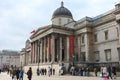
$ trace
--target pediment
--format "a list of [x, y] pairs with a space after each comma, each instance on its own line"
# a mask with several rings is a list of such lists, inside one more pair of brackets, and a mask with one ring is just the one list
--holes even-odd
[[56, 25], [49, 25], [44, 27], [38, 28], [38, 30], [30, 37], [31, 41], [34, 41], [39, 39], [50, 34], [55, 33], [62, 34], [69, 35], [73, 34], [74, 30], [73, 28], [64, 27]]

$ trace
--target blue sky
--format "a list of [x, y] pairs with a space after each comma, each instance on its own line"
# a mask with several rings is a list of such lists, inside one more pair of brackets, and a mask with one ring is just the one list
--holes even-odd
[[[51, 24], [51, 18], [54, 11], [59, 7], [60, 7], [61, 0], [4, 0], [0, 0], [0, 50], [6, 49], [11, 50], [20, 50], [25, 47], [25, 43], [28, 38], [29, 40], [30, 34], [31, 36], [30, 32], [35, 29], [39, 28], [39, 27]], [[79, 20], [85, 16], [94, 17], [98, 15], [102, 14], [112, 9], [114, 9], [114, 5], [120, 2], [119, 0], [62, 0], [64, 2], [64, 6], [70, 10], [72, 14], [75, 21]]]

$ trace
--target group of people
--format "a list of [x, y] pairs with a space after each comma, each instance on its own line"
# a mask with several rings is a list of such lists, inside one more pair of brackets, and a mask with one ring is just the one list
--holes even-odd
[[50, 67], [48, 67], [48, 71], [46, 68], [40, 68], [42, 69], [37, 68], [37, 73], [38, 77], [40, 75], [47, 75], [48, 72], [49, 77], [51, 75], [55, 75], [55, 69], [53, 69]]
[[[19, 68], [13, 68], [11, 69], [10, 70], [10, 75], [12, 78], [12, 80], [23, 80], [23, 76], [24, 78], [24, 71], [21, 69], [20, 71]], [[27, 76], [28, 80], [31, 80], [32, 76], [32, 68], [30, 67], [28, 71], [27, 72], [27, 73], [25, 73], [26, 74], [28, 75]], [[9, 74], [9, 73], [8, 72], [8, 74]]]
[[89, 67], [82, 67], [80, 68], [79, 66], [79, 68], [72, 66], [70, 69], [71, 76], [72, 75], [76, 75], [85, 76], [89, 76], [90, 74], [90, 72]]
[[[12, 80], [14, 80], [16, 78], [18, 80], [23, 80], [24, 71], [23, 70], [19, 70], [19, 68], [12, 68], [14, 69], [10, 69], [10, 75], [12, 78]], [[8, 73], [9, 73], [9, 72], [8, 71]]]
[[112, 78], [116, 79], [116, 74], [117, 76], [116, 71], [116, 67], [114, 66], [110, 66], [106, 67], [104, 66], [102, 67], [101, 68], [101, 76], [105, 78], [106, 78], [110, 79], [108, 78], [114, 79]]
[[116, 67], [114, 66], [108, 66], [96, 67], [92, 68], [88, 67], [79, 67], [71, 66], [71, 69], [70, 67], [69, 71], [71, 75], [80, 76], [90, 76], [90, 71], [94, 71], [94, 75], [97, 77], [98, 76], [98, 72], [100, 72], [100, 76], [104, 78], [105, 77], [109, 78], [107, 79], [112, 78], [110, 79], [116, 78]]

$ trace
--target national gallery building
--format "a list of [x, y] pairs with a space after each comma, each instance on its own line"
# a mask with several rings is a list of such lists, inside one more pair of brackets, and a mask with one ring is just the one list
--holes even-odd
[[21, 61], [21, 66], [24, 66], [27, 70], [30, 65], [36, 72], [37, 67], [38, 68], [46, 68], [50, 67], [54, 68], [57, 72], [61, 66], [64, 66], [68, 71], [68, 69], [71, 65], [78, 66], [98, 66], [115, 65], [119, 65], [120, 61], [120, 4], [116, 4], [114, 9], [111, 10], [105, 13], [92, 18], [90, 17], [85, 17], [77, 21], [76, 22], [73, 18], [72, 12], [71, 14], [70, 10], [65, 7], [63, 2], [61, 2], [61, 6], [54, 11], [51, 20], [52, 24], [38, 28], [30, 37], [30, 38], [31, 39], [26, 41], [26, 47], [21, 50], [21, 57], [20, 55]]

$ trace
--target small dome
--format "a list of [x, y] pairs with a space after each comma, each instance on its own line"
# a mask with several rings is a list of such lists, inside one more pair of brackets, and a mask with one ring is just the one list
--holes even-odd
[[64, 16], [72, 18], [72, 14], [71, 14], [70, 10], [69, 10], [63, 6], [63, 2], [61, 2], [61, 7], [55, 10], [52, 16], [52, 18], [54, 18], [60, 16]]

